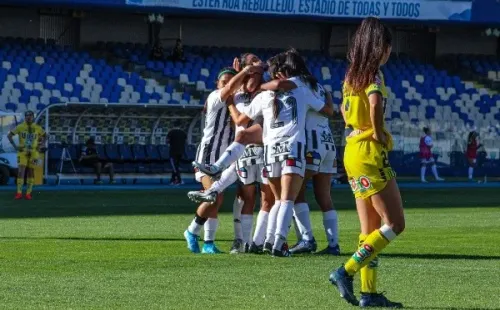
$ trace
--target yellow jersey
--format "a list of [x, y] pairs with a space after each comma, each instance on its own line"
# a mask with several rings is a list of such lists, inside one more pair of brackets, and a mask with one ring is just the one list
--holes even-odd
[[45, 136], [45, 132], [42, 127], [36, 124], [28, 124], [24, 121], [22, 124], [18, 125], [15, 129], [11, 131], [13, 135], [19, 135], [19, 146], [21, 149], [21, 151], [37, 151], [38, 149], [39, 143], [44, 136]]
[[365, 130], [372, 129], [372, 124], [370, 118], [370, 104], [368, 98], [372, 93], [379, 93], [383, 99], [384, 113], [388, 95], [384, 80], [383, 74], [380, 70], [376, 75], [374, 83], [370, 84], [362, 93], [354, 93], [347, 84], [344, 84], [343, 91], [343, 106], [346, 125], [348, 127], [355, 130]]

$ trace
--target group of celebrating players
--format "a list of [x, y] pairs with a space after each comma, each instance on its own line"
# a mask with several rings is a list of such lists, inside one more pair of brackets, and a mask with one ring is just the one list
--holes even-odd
[[[235, 60], [232, 68], [225, 68], [218, 75], [217, 89], [210, 94], [206, 102], [205, 127], [194, 165], [197, 179], [204, 186], [204, 191], [187, 193], [190, 199], [201, 203], [192, 222], [184, 233], [188, 248], [193, 253], [220, 253], [214, 243], [218, 223], [217, 211], [222, 203], [224, 189], [239, 179], [241, 185], [233, 206], [235, 235], [231, 253], [269, 253], [276, 257], [286, 257], [294, 253], [315, 252], [316, 246], [309, 217], [309, 209], [304, 194], [306, 181], [312, 178], [315, 197], [323, 212], [323, 221], [329, 246], [319, 253], [339, 255], [337, 215], [332, 206], [330, 191], [332, 174], [336, 172], [335, 157], [336, 153], [328, 118], [334, 114], [332, 98], [310, 73], [302, 57], [292, 49], [272, 57], [265, 64], [254, 54], [248, 53]], [[349, 65], [343, 87], [342, 115], [346, 124], [346, 141], [344, 164], [354, 196], [361, 226], [358, 249], [347, 262], [330, 274], [330, 280], [347, 302], [364, 307], [402, 307], [401, 303], [390, 301], [376, 290], [377, 279], [378, 254], [405, 229], [405, 221], [401, 198], [394, 172], [388, 161], [388, 153], [393, 147], [392, 137], [383, 124], [387, 93], [380, 67], [386, 63], [391, 53], [392, 37], [389, 30], [376, 18], [366, 18], [358, 28], [348, 55]], [[251, 235], [256, 192], [255, 183], [259, 184], [262, 202], [253, 237]], [[286, 238], [294, 220], [299, 242], [289, 250]], [[353, 276], [359, 272], [361, 277], [361, 296], [359, 301], [353, 290]], [[198, 242], [202, 226], [204, 230], [204, 243], [201, 250]]]

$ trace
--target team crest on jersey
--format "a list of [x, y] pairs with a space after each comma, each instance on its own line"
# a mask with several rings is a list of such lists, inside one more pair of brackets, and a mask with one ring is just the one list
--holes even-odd
[[349, 99], [347, 99], [344, 105], [344, 111], [348, 112], [346, 111], [348, 111], [350, 107], [350, 103]]
[[321, 155], [317, 152], [313, 151], [311, 152], [307, 152], [306, 157], [306, 164], [311, 165], [319, 165], [321, 162]]

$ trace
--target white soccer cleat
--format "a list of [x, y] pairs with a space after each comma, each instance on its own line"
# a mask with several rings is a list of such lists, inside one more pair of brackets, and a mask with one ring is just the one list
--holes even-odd
[[217, 197], [217, 193], [215, 192], [205, 191], [189, 191], [187, 195], [190, 200], [197, 203], [206, 202], [213, 203], [216, 201]]

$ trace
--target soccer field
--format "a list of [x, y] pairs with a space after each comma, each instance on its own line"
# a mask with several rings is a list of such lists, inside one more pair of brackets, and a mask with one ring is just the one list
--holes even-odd
[[[328, 282], [329, 271], [340, 265], [354, 250], [357, 243], [358, 224], [351, 193], [346, 189], [334, 189], [333, 194], [339, 214], [341, 257], [305, 255], [288, 258], [274, 258], [267, 256], [221, 254], [214, 256], [189, 254], [182, 234], [192, 218], [195, 207], [185, 196], [186, 190], [167, 189], [154, 191], [52, 191], [36, 193], [34, 201], [13, 201], [11, 192], [0, 192], [0, 275], [0, 301], [4, 309], [32, 309], [36, 308], [65, 309], [195, 309], [351, 309]], [[408, 189], [402, 191], [407, 217], [406, 231], [384, 253], [380, 260], [380, 291], [386, 291], [390, 299], [403, 302], [408, 309], [500, 309], [500, 253], [496, 250], [500, 244], [500, 193], [498, 189], [472, 188], [468, 189]], [[231, 207], [234, 194], [230, 192], [226, 197], [217, 237], [220, 248], [228, 252], [233, 236]], [[321, 217], [315, 204], [311, 202], [313, 224], [319, 248], [326, 246]]]

